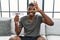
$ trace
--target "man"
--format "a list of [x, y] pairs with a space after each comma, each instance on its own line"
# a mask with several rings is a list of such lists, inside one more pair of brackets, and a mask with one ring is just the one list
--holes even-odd
[[[15, 24], [15, 31], [17, 35], [15, 38], [11, 38], [14, 40], [45, 40], [45, 38], [40, 35], [39, 30], [40, 32], [40, 27], [41, 23], [44, 23], [51, 26], [55, 23], [44, 13], [45, 12], [41, 10], [38, 6], [37, 2], [33, 2], [35, 3], [30, 3], [28, 9], [28, 14], [27, 12], [28, 15], [21, 18], [20, 23], [19, 20], [19, 16], [17, 16], [14, 18]], [[20, 36], [19, 38], [19, 35], [23, 27], [24, 27], [24, 37]], [[38, 12], [43, 16], [37, 15], [35, 15], [36, 12]], [[19, 26], [18, 24], [19, 21]]]

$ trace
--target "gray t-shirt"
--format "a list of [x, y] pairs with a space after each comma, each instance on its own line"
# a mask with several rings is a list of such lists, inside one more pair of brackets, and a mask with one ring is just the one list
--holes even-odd
[[33, 36], [33, 37], [41, 35], [40, 34], [40, 26], [42, 22], [42, 17], [38, 15], [35, 15], [34, 19], [31, 23], [28, 19], [28, 16], [26, 16], [22, 17], [19, 23], [19, 25], [21, 28], [24, 27], [24, 36]]

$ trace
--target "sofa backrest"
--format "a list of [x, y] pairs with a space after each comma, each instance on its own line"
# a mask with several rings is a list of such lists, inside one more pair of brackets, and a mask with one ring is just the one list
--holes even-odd
[[7, 36], [11, 35], [11, 19], [7, 18], [0, 18], [0, 36]]
[[40, 27], [40, 35], [45, 35], [45, 24], [43, 22]]
[[55, 25], [51, 26], [46, 25], [46, 29], [45, 32], [46, 30], [46, 35], [60, 35], [60, 19], [53, 19], [54, 23], [54, 24]]

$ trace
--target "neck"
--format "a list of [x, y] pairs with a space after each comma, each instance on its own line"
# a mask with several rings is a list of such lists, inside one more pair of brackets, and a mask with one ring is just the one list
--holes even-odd
[[28, 16], [28, 19], [33, 20], [34, 18], [34, 16]]

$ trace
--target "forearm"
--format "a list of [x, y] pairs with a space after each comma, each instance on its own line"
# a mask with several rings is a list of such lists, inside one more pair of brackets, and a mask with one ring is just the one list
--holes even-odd
[[41, 15], [42, 15], [45, 20], [52, 20], [44, 13], [45, 12], [41, 10], [39, 11]]
[[35, 10], [35, 12], [39, 12], [43, 17], [44, 18], [43, 22], [49, 25], [53, 25], [54, 24], [52, 20], [44, 13], [45, 12], [41, 10], [38, 6], [37, 2], [34, 2]]
[[49, 25], [53, 25], [54, 24], [52, 20], [44, 13], [45, 12], [41, 10], [39, 11], [42, 16], [43, 16], [44, 20], [45, 23]]
[[17, 35], [19, 35], [21, 31], [21, 28], [19, 28], [18, 24], [15, 23], [15, 31]]

